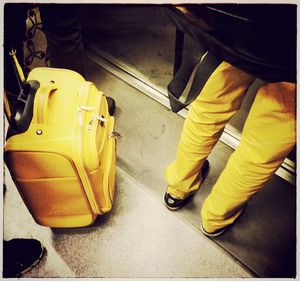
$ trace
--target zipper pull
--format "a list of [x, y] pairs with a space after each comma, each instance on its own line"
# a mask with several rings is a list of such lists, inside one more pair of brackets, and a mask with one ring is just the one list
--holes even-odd
[[94, 120], [98, 120], [101, 126], [103, 127], [104, 125], [107, 121], [107, 120], [102, 114], [101, 116], [93, 115]]
[[101, 126], [103, 127], [104, 123], [108, 122], [107, 121], [107, 119], [102, 115], [103, 116], [98, 116], [93, 114], [92, 118], [89, 123], [88, 126], [88, 131], [91, 131], [93, 123], [96, 120], [98, 120]]
[[88, 107], [86, 106], [80, 105], [77, 110], [78, 119], [78, 123], [81, 129], [83, 126], [83, 116], [82, 111], [92, 111], [96, 108], [92, 107]]
[[90, 107], [81, 105], [78, 107], [82, 110], [87, 111], [92, 111], [96, 108], [93, 107]]
[[93, 115], [94, 118], [101, 122], [107, 122], [107, 120], [103, 115], [101, 116]]
[[112, 138], [116, 138], [117, 141], [121, 139], [122, 139], [122, 135], [118, 132], [116, 131], [112, 131], [109, 133], [109, 137]]

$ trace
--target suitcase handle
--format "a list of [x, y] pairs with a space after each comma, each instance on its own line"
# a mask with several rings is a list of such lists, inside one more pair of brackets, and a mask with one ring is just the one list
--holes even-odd
[[44, 124], [46, 124], [48, 119], [48, 106], [50, 95], [53, 91], [57, 90], [57, 87], [55, 81], [54, 82], [53, 80], [49, 82], [49, 84], [43, 87], [41, 87], [39, 94], [37, 98], [37, 105], [36, 109], [37, 123]]
[[31, 80], [24, 83], [23, 88], [18, 98], [18, 100], [17, 109], [15, 114], [10, 116], [8, 119], [10, 125], [17, 133], [21, 133], [25, 132], [28, 128], [31, 122], [33, 115], [34, 102], [35, 96], [40, 86], [39, 82], [35, 80]]

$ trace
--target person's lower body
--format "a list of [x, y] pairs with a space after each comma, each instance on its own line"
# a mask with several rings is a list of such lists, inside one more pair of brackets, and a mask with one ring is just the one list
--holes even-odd
[[225, 62], [223, 62], [213, 73], [205, 85], [197, 99], [192, 103], [187, 116], [185, 120], [179, 143], [175, 160], [165, 169], [165, 177], [168, 183], [167, 192], [178, 199], [185, 199], [198, 190], [202, 181], [201, 168], [205, 162], [209, 154], [219, 139], [225, 126], [232, 116], [237, 112], [246, 93], [254, 78]]
[[41, 243], [34, 239], [14, 239], [7, 241], [3, 241], [3, 278], [18, 277], [27, 272], [33, 268], [41, 259], [45, 250]]
[[[293, 89], [289, 90], [279, 84], [268, 84], [261, 89], [250, 113], [243, 134], [243, 138], [240, 146], [230, 159], [227, 166], [210, 194], [205, 201], [202, 210], [202, 217], [203, 229], [205, 234], [218, 232], [234, 221], [242, 212], [245, 204], [276, 170], [294, 144], [294, 131], [295, 115], [290, 113], [294, 108], [291, 102], [294, 98]], [[197, 99], [192, 103], [187, 117], [185, 121], [175, 161], [166, 168], [165, 175], [168, 185], [166, 193], [180, 200], [185, 200], [198, 190], [202, 182], [200, 170], [203, 164], [222, 133], [225, 126], [232, 116], [237, 112], [246, 93], [254, 78], [227, 63], [223, 62], [211, 76]], [[277, 130], [277, 138], [273, 139], [273, 133], [267, 139], [265, 134], [269, 134], [269, 130], [265, 130], [264, 126]], [[289, 100], [288, 108], [277, 108], [281, 103], [282, 96]], [[264, 155], [266, 160], [255, 158], [255, 155], [265, 150], [270, 151]], [[231, 197], [233, 192], [240, 192], [240, 180], [244, 190], [242, 194]], [[263, 135], [262, 139], [266, 138], [267, 148], [262, 144], [258, 135]], [[285, 148], [280, 150], [286, 139], [288, 144]], [[261, 93], [269, 92], [267, 99]], [[261, 110], [260, 115], [255, 118], [257, 110]], [[256, 145], [248, 146], [252, 140]], [[281, 120], [287, 124], [281, 126]], [[288, 114], [285, 118], [281, 116]], [[285, 129], [286, 125], [290, 130]], [[277, 92], [282, 92], [281, 96]], [[272, 157], [272, 162], [268, 157]], [[248, 135], [251, 135], [250, 141]], [[244, 157], [240, 156], [244, 153]]]

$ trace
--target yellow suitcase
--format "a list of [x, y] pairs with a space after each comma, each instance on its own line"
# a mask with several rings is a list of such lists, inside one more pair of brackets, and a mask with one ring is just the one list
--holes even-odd
[[91, 225], [97, 216], [105, 213], [111, 210], [113, 201], [115, 187], [116, 145], [114, 126], [114, 117], [109, 115], [107, 102], [103, 92], [97, 90], [94, 84], [86, 81], [82, 76], [71, 70], [48, 68], [35, 68], [29, 75], [24, 89], [29, 92], [28, 99], [32, 99], [32, 106], [25, 107], [27, 117], [19, 116], [16, 123], [17, 130], [10, 128], [4, 147], [4, 159], [15, 183], [28, 209], [37, 223], [48, 227], [77, 227]]

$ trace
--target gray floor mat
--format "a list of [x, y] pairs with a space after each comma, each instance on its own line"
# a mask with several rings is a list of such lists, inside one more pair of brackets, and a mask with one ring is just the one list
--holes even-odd
[[246, 211], [233, 227], [227, 233], [214, 240], [220, 245], [245, 264], [261, 277], [295, 277], [296, 273], [296, 189], [285, 181], [274, 175], [261, 192], [258, 193], [248, 205]]

